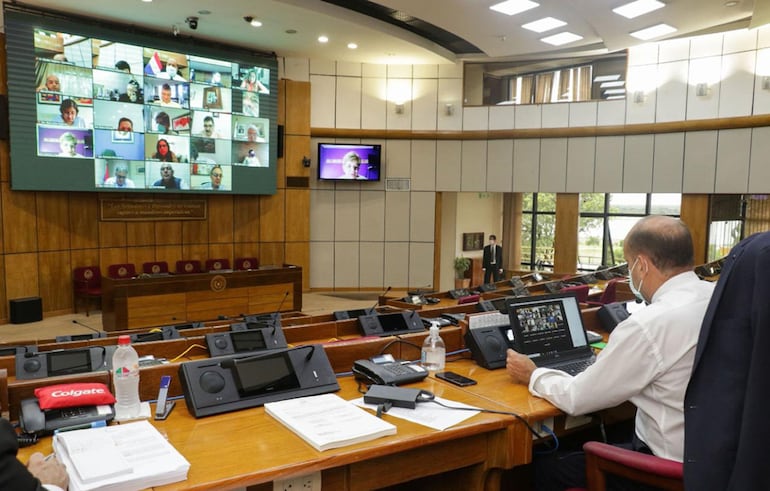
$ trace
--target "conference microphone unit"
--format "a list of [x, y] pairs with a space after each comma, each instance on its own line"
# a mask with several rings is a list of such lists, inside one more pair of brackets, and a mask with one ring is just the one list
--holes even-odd
[[373, 306], [369, 308], [337, 311], [333, 311], [333, 315], [337, 321], [344, 320], [353, 319], [357, 319], [362, 316], [367, 315], [377, 315], [376, 309], [379, 303], [379, 298], [385, 296], [389, 291], [390, 293], [392, 287], [388, 286], [386, 290], [380, 295], [378, 297]]
[[74, 320], [73, 318], [72, 323], [79, 325], [88, 329], [100, 335], [99, 337], [103, 337], [104, 336], [100, 336], [104, 334], [103, 332], [93, 328], [82, 322], [75, 319]]

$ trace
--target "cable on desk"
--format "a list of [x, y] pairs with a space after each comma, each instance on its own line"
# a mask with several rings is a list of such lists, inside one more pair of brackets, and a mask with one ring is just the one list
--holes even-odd
[[409, 345], [421, 350], [423, 346], [418, 346], [418, 345], [410, 341], [403, 339], [397, 335], [396, 338], [388, 343], [383, 347], [379, 353], [379, 355], [384, 354], [387, 349], [394, 344], [401, 343]]
[[194, 348], [198, 348], [206, 350], [208, 350], [208, 348], [204, 346], [197, 344], [193, 344], [190, 346], [184, 351], [179, 355], [169, 360], [169, 363], [172, 363], [178, 360], [183, 357], [190, 351]]

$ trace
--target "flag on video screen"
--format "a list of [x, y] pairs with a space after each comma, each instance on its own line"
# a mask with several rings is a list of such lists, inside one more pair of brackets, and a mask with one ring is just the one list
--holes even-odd
[[162, 72], [162, 64], [159, 56], [157, 52], [154, 52], [152, 56], [148, 62], [145, 68], [145, 73], [149, 75], [157, 76], [158, 74]]

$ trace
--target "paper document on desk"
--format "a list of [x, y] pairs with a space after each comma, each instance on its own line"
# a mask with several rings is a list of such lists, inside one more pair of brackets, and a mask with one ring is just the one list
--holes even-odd
[[340, 447], [395, 434], [397, 430], [395, 426], [363, 410], [334, 394], [324, 394], [315, 396], [304, 397], [265, 404], [265, 412], [279, 421], [319, 451]]
[[[481, 412], [477, 410], [461, 410], [446, 408], [431, 402], [419, 402], [415, 409], [393, 407], [388, 410], [386, 414], [420, 424], [437, 430], [442, 431], [463, 421]], [[475, 407], [458, 402], [435, 397], [435, 400], [449, 406], [476, 409]], [[363, 398], [350, 401], [356, 405], [376, 411], [377, 405], [364, 403]]]
[[146, 420], [134, 423], [65, 432], [55, 435], [53, 444], [57, 457], [66, 467], [70, 479], [69, 486], [70, 491], [88, 491], [97, 489], [101, 491], [142, 489], [185, 480], [190, 466], [189, 462]]

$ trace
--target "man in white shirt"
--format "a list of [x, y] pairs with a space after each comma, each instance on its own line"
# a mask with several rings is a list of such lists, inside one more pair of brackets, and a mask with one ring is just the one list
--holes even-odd
[[[508, 350], [507, 371], [515, 382], [528, 384], [531, 393], [544, 398], [570, 415], [580, 415], [615, 406], [627, 400], [636, 406], [634, 449], [681, 462], [683, 458], [684, 424], [683, 399], [693, 364], [695, 349], [701, 324], [714, 287], [713, 283], [701, 281], [693, 271], [694, 262], [692, 240], [686, 225], [678, 219], [661, 216], [649, 216], [639, 221], [626, 236], [624, 243], [624, 256], [629, 265], [629, 283], [636, 296], [649, 304], [621, 323], [613, 330], [606, 347], [588, 369], [574, 377], [560, 371], [536, 367], [530, 358]], [[560, 489], [585, 486], [585, 473], [582, 452], [572, 452], [569, 457], [541, 460], [535, 464], [536, 489]]]

